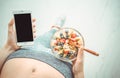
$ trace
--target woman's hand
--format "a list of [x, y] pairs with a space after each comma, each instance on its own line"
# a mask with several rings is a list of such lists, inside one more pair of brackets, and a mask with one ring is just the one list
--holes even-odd
[[80, 49], [79, 47], [78, 54], [76, 60], [73, 61], [73, 66], [72, 70], [74, 75], [74, 78], [84, 78], [84, 71], [83, 66], [84, 58], [83, 51], [83, 47], [81, 47]]
[[[8, 36], [7, 41], [5, 45], [5, 47], [10, 49], [11, 51], [10, 52], [16, 51], [16, 50], [20, 49], [20, 45], [19, 47], [16, 43], [17, 42], [16, 39], [16, 34], [13, 24], [14, 26], [14, 19], [11, 19], [8, 25]], [[33, 24], [32, 26], [33, 28], [33, 30], [34, 38], [35, 36], [34, 32], [35, 34], [35, 25]], [[33, 23], [36, 21], [37, 20], [33, 19], [32, 22]]]
[[[20, 49], [20, 45], [19, 47], [16, 43], [16, 34], [13, 26], [14, 24], [14, 19], [11, 19], [11, 20], [8, 25], [8, 38], [6, 43], [0, 50], [0, 73], [1, 75], [1, 71], [4, 63], [7, 57], [13, 52], [19, 49]], [[35, 26], [33, 23], [32, 27], [33, 25], [33, 33], [35, 33]], [[33, 19], [33, 22], [35, 22], [35, 19]], [[35, 34], [34, 35], [35, 37]]]

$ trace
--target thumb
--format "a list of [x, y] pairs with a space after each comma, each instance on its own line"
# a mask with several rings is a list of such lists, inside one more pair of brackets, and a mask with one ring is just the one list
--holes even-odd
[[81, 47], [78, 49], [78, 53], [76, 59], [72, 61], [73, 65], [77, 62], [75, 61], [79, 61], [83, 60], [83, 47]]
[[13, 30], [14, 19], [11, 19], [9, 23], [8, 24], [8, 29], [11, 33]]
[[78, 59], [83, 59], [83, 47], [80, 47], [78, 51], [77, 58]]

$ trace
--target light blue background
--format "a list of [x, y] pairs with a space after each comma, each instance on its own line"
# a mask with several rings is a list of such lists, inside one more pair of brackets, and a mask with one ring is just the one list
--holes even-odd
[[120, 0], [0, 0], [0, 47], [2, 47], [6, 40], [7, 36], [7, 26], [10, 19], [13, 18], [12, 11], [15, 10], [31, 10], [32, 12], [32, 16], [36, 18], [37, 19], [36, 23], [37, 29], [37, 36], [42, 34], [50, 29], [51, 25], [53, 25], [56, 23], [56, 19], [60, 16], [66, 16], [66, 20], [65, 25], [67, 27], [71, 27], [75, 28], [79, 31], [80, 31], [83, 36], [84, 36], [86, 47], [96, 51], [100, 53], [100, 55], [101, 56], [97, 57], [85, 52], [85, 62], [84, 66], [85, 72], [85, 78], [120, 78], [120, 45]]

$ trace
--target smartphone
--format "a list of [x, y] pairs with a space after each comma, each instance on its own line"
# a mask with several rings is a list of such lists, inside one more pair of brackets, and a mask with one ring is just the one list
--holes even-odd
[[15, 23], [15, 27], [16, 33], [17, 45], [19, 46], [32, 45], [33, 45], [34, 42], [32, 41], [34, 41], [33, 36], [32, 23], [31, 15], [31, 11], [15, 11], [13, 12]]

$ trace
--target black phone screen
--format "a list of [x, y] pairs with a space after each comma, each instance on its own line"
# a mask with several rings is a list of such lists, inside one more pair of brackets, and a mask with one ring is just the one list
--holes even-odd
[[16, 31], [17, 38], [17, 42], [26, 42], [33, 41], [33, 37], [32, 28], [31, 18], [31, 14], [29, 13], [25, 13], [27, 14], [14, 14], [15, 21]]

